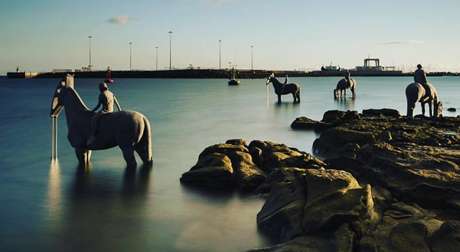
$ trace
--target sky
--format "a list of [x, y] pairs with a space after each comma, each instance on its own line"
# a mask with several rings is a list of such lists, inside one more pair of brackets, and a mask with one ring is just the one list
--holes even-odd
[[77, 1], [59, 0], [0, 0], [0, 73], [15, 71], [16, 67], [26, 71], [48, 71], [54, 69], [77, 69], [88, 65], [89, 35], [93, 36], [92, 43], [92, 61], [95, 69], [129, 69], [129, 42], [132, 42], [133, 53], [132, 62], [133, 69], [155, 69], [154, 47], [159, 46], [159, 68], [164, 69], [169, 66], [169, 42], [168, 31], [172, 31], [172, 64], [176, 69], [191, 66], [205, 68], [217, 68], [219, 63], [219, 40], [222, 40], [222, 66], [235, 65], [239, 68], [250, 68], [251, 58], [251, 45], [254, 46], [254, 67], [258, 69], [310, 70], [318, 69], [323, 65], [333, 64], [348, 68], [363, 64], [363, 59], [368, 56], [380, 58], [383, 65], [394, 65], [405, 70], [412, 70], [418, 62], [432, 71], [460, 71], [458, 59], [460, 55], [460, 0], [404, 0], [367, 1], [357, 0], [342, 1], [338, 0], [319, 1], [301, 0], [126, 0], [81, 0]]

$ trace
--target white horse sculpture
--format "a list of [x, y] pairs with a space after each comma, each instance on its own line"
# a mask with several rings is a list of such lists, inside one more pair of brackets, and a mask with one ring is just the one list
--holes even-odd
[[333, 92], [334, 94], [334, 98], [345, 97], [346, 97], [346, 89], [350, 89], [352, 93], [352, 97], [355, 98], [356, 96], [355, 90], [357, 85], [357, 81], [351, 78], [348, 81], [346, 78], [342, 78], [337, 84], [336, 87]]
[[56, 88], [52, 100], [50, 116], [54, 118], [58, 116], [62, 108], [65, 108], [65, 112], [68, 129], [68, 139], [72, 147], [74, 147], [80, 166], [84, 168], [88, 168], [90, 164], [91, 154], [91, 150], [99, 150], [111, 148], [119, 146], [122, 151], [124, 159], [129, 167], [137, 167], [134, 151], [138, 153], [145, 165], [152, 165], [152, 154], [151, 131], [149, 120], [143, 115], [137, 112], [131, 111], [122, 111], [104, 114], [100, 118], [98, 128], [100, 128], [94, 142], [91, 146], [87, 146], [87, 140], [91, 133], [91, 121], [96, 113], [89, 110], [73, 87], [73, 84], [60, 84]]
[[407, 103], [407, 117], [412, 118], [414, 109], [417, 102], [421, 103], [422, 110], [422, 114], [425, 115], [425, 104], [428, 103], [429, 105], [429, 114], [431, 118], [433, 115], [433, 109], [434, 111], [434, 117], [439, 117], [439, 107], [441, 103], [438, 100], [438, 95], [436, 90], [432, 84], [427, 83], [430, 89], [430, 93], [427, 97], [425, 88], [420, 84], [415, 82], [408, 85], [405, 90]]

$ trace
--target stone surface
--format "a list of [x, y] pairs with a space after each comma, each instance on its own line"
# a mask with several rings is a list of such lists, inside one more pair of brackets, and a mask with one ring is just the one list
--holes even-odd
[[[213, 188], [225, 185], [226, 190], [239, 189], [246, 192], [261, 193], [267, 200], [257, 215], [258, 229], [278, 244], [270, 247], [252, 250], [273, 252], [302, 251], [460, 251], [460, 117], [447, 117], [432, 119], [423, 117], [408, 120], [393, 109], [365, 110], [361, 115], [354, 111], [326, 111], [321, 123], [328, 124], [314, 144], [314, 149], [324, 160], [297, 149], [273, 142], [255, 140], [249, 143], [242, 139], [230, 140], [225, 143], [210, 146], [201, 153], [196, 165], [183, 175], [181, 181]], [[308, 119], [300, 119], [310, 128], [319, 123]]]
[[329, 123], [327, 123], [316, 121], [306, 117], [299, 117], [295, 119], [295, 121], [291, 124], [291, 128], [297, 130], [311, 130], [320, 131], [325, 129], [331, 126]]

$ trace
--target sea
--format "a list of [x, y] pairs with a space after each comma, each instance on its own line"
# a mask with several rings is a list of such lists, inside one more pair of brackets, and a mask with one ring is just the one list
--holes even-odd
[[[289, 78], [301, 86], [301, 104], [292, 104], [292, 96], [283, 96], [283, 104], [277, 104], [272, 85], [267, 87], [265, 79], [241, 80], [240, 86], [227, 86], [227, 80], [219, 79], [116, 79], [110, 88], [118, 98], [123, 109], [139, 111], [149, 118], [153, 129], [153, 167], [149, 170], [139, 168], [134, 174], [127, 172], [120, 150], [116, 148], [93, 152], [92, 168], [85, 172], [77, 168], [77, 159], [67, 139], [67, 127], [64, 112], [58, 117], [58, 162], [51, 162], [51, 120], [49, 115], [52, 98], [58, 79], [16, 79], [0, 78], [0, 251], [241, 251], [271, 245], [272, 241], [257, 229], [256, 216], [265, 201], [260, 195], [220, 194], [211, 190], [206, 192], [185, 187], [179, 181], [181, 174], [189, 170], [196, 162], [199, 154], [207, 146], [224, 142], [228, 139], [265, 140], [282, 143], [309, 152], [318, 135], [310, 131], [294, 131], [289, 126], [296, 117], [303, 116], [319, 120], [326, 110], [361, 110], [371, 108], [394, 108], [406, 114], [405, 87], [413, 80], [409, 77], [357, 77], [357, 98], [352, 100], [350, 91], [346, 100], [334, 100], [332, 91], [339, 79], [335, 77]], [[429, 79], [436, 87], [444, 107], [444, 116], [458, 116], [458, 112], [446, 112], [447, 108], [452, 107], [460, 110], [460, 77], [436, 77]], [[97, 104], [99, 79], [76, 79], [75, 87], [89, 108]], [[422, 112], [418, 104], [415, 113]]]

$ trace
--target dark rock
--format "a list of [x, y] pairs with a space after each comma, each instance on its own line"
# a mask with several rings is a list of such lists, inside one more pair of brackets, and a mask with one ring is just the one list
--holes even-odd
[[247, 144], [245, 140], [243, 139], [229, 139], [231, 140], [227, 140], [226, 143], [226, 144], [237, 145], [241, 145], [247, 147]]
[[291, 128], [293, 129], [300, 130], [311, 130], [320, 131], [330, 127], [330, 124], [313, 120], [306, 117], [299, 117], [295, 119], [295, 121], [291, 124]]
[[298, 235], [302, 234], [302, 226], [303, 212], [305, 204], [305, 191], [303, 181], [296, 175], [303, 171], [296, 169], [289, 169], [287, 170], [281, 170], [282, 176], [271, 184], [271, 192], [260, 212], [257, 215], [257, 223], [259, 228], [273, 238], [279, 241], [287, 241]]
[[239, 188], [240, 190], [248, 192], [253, 191], [265, 181], [265, 175], [263, 171], [259, 169], [252, 159], [252, 156], [245, 144], [245, 140], [230, 140], [225, 144], [221, 144], [213, 145], [207, 148], [199, 155], [199, 159], [196, 165], [190, 169], [190, 171], [183, 174], [181, 178], [181, 182], [197, 186], [225, 189], [232, 189]]
[[399, 110], [391, 109], [383, 108], [385, 109], [366, 109], [362, 111], [363, 116], [368, 117], [377, 117], [381, 116], [386, 117], [392, 117], [399, 118], [400, 116]]
[[367, 222], [369, 223], [374, 222], [378, 219], [378, 215], [374, 209], [374, 204], [370, 184], [362, 188], [351, 174], [343, 171], [335, 170], [326, 170], [322, 169], [316, 170], [311, 169], [306, 171], [305, 177], [306, 181], [307, 200], [304, 211], [303, 228], [306, 233], [314, 233], [319, 231], [332, 230], [336, 230], [340, 225], [357, 221]]
[[321, 236], [318, 235], [314, 236], [301, 236], [293, 239], [287, 242], [276, 245], [271, 247], [260, 249], [250, 250], [250, 252], [350, 252], [354, 251], [355, 234], [350, 229], [347, 225], [342, 225], [336, 232], [329, 235], [325, 235]]
[[444, 222], [438, 231], [434, 233], [431, 239], [431, 247], [433, 252], [456, 251], [460, 251], [460, 221], [447, 220], [449, 221]]
[[451, 107], [447, 109], [447, 111], [452, 112], [456, 112], [456, 108]]
[[195, 166], [191, 168], [188, 172], [184, 173], [180, 179], [182, 183], [187, 184], [203, 187], [215, 188], [220, 189], [231, 189], [234, 187], [235, 183], [234, 171], [231, 164], [231, 160], [225, 154], [217, 153], [212, 153], [208, 155], [200, 158]]
[[326, 112], [325, 112], [321, 121], [325, 123], [337, 123], [345, 114], [345, 112], [344, 111], [334, 110], [330, 110]]

